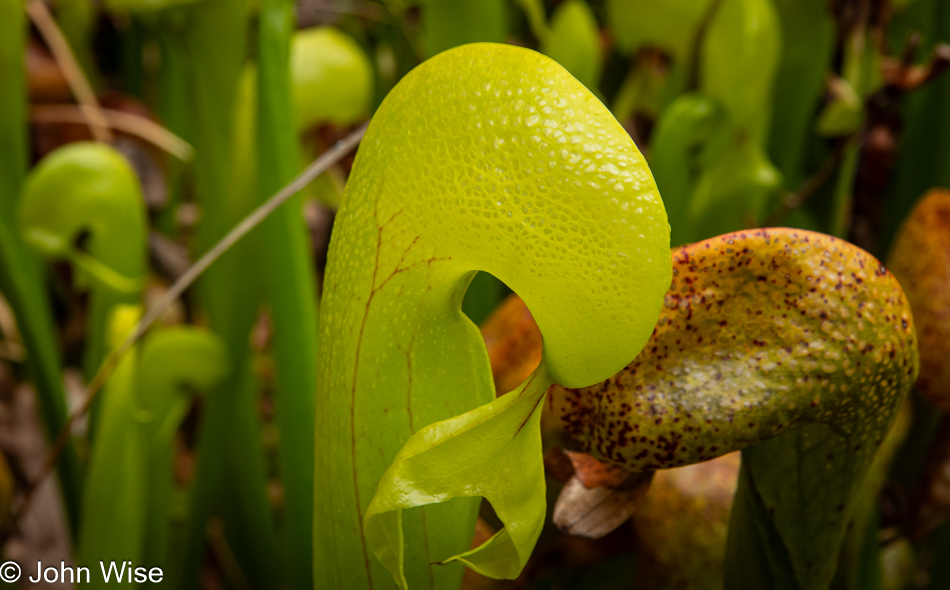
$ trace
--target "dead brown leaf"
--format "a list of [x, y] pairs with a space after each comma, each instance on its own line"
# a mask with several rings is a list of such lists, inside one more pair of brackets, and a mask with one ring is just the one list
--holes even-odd
[[653, 478], [653, 472], [630, 474], [619, 487], [586, 488], [577, 476], [572, 477], [564, 487], [554, 508], [553, 521], [563, 532], [572, 535], [595, 539], [605, 536], [623, 524], [640, 506]]

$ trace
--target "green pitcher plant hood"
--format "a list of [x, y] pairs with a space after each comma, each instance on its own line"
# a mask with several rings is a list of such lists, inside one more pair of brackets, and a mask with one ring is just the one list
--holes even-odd
[[872, 256], [845, 241], [803, 230], [764, 229], [730, 234], [674, 250], [672, 283], [655, 333], [641, 355], [618, 374], [595, 386], [577, 389], [554, 387], [548, 400], [569, 434], [596, 457], [630, 471], [649, 471], [697, 463], [743, 448], [743, 467], [730, 535], [743, 528], [736, 515], [751, 517], [771, 571], [756, 581], [769, 587], [826, 588], [834, 572], [837, 553], [869, 467], [919, 369], [917, 343], [909, 302], [894, 277]]
[[226, 347], [221, 338], [205, 329], [191, 326], [173, 326], [153, 330], [143, 339], [135, 375], [135, 390], [144, 440], [142, 461], [147, 465], [146, 522], [142, 557], [152, 566], [166, 567], [174, 501], [174, 468], [175, 436], [191, 405], [192, 394], [207, 394], [226, 378], [229, 367]]
[[[144, 228], [145, 224], [144, 202], [139, 182], [127, 160], [111, 146], [91, 142], [79, 142], [59, 148], [43, 159], [28, 175], [19, 204], [18, 219], [25, 241], [46, 257], [80, 259], [80, 269], [90, 273], [92, 279], [117, 291], [128, 292], [140, 290], [143, 277]], [[89, 233], [88, 252], [91, 259], [76, 251], [75, 242], [84, 231]]]
[[296, 32], [291, 43], [290, 62], [294, 106], [298, 127], [302, 129], [328, 122], [340, 125], [352, 124], [369, 113], [373, 92], [373, 71], [369, 60], [362, 48], [350, 37], [341, 31], [332, 27], [317, 27]]
[[[489, 576], [513, 579], [522, 569], [544, 521], [544, 480], [538, 422], [541, 400], [552, 382], [576, 388], [605, 379], [625, 366], [649, 339], [670, 280], [669, 229], [663, 205], [645, 161], [626, 132], [594, 96], [555, 62], [530, 50], [494, 44], [472, 44], [444, 52], [409, 73], [385, 99], [361, 144], [331, 240], [321, 318], [315, 473], [324, 481], [315, 491], [315, 584], [319, 587], [401, 586], [442, 587], [457, 585], [462, 570], [437, 564], [456, 559]], [[463, 294], [475, 271], [491, 272], [523, 297], [544, 334], [542, 365], [518, 389], [495, 400], [488, 357], [478, 329], [459, 311]], [[484, 545], [468, 553], [480, 496], [489, 499], [505, 528]]]
[[[18, 206], [18, 222], [25, 242], [44, 257], [52, 259], [68, 259], [76, 268], [80, 285], [89, 287], [91, 291], [84, 370], [90, 378], [106, 352], [105, 336], [108, 315], [115, 304], [138, 304], [146, 275], [147, 263], [146, 211], [140, 183], [128, 161], [111, 146], [90, 142], [77, 142], [59, 148], [41, 160], [28, 174]], [[84, 235], [88, 238], [82, 250], [76, 243]]]

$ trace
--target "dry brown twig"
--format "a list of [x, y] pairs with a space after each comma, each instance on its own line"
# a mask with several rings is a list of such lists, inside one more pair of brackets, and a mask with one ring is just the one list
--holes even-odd
[[[194, 149], [188, 142], [148, 118], [138, 115], [110, 109], [99, 108], [98, 113], [102, 115], [105, 123], [109, 128], [135, 136], [148, 142], [183, 161], [190, 161], [194, 156]], [[30, 121], [45, 123], [71, 123], [86, 124], [93, 115], [93, 110], [85, 105], [55, 104], [36, 104], [31, 106]]]
[[59, 26], [42, 0], [27, 0], [26, 9], [31, 20], [43, 38], [77, 100], [84, 107], [82, 111], [94, 137], [97, 141], [109, 143], [113, 142], [113, 136], [95, 93], [92, 88]]

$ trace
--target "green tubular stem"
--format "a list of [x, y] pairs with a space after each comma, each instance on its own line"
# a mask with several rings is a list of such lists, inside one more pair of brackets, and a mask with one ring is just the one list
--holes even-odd
[[912, 412], [910, 400], [906, 400], [887, 436], [875, 455], [860, 492], [860, 498], [856, 503], [838, 560], [838, 564], [831, 587], [836, 590], [879, 590], [881, 573], [881, 548], [879, 542], [881, 525], [878, 512], [879, 501], [882, 489], [888, 480], [888, 473], [899, 450], [902, 446], [910, 429]]
[[214, 335], [201, 329], [189, 327], [174, 327], [153, 331], [142, 342], [136, 377], [136, 393], [145, 424], [145, 452], [147, 464], [147, 486], [145, 512], [147, 516], [143, 552], [144, 562], [167, 570], [173, 482], [174, 443], [177, 430], [189, 407], [189, 393], [207, 393], [228, 373], [226, 354], [223, 343]]
[[671, 246], [677, 246], [692, 241], [687, 228], [687, 212], [696, 184], [695, 171], [698, 167], [697, 154], [700, 148], [723, 121], [723, 112], [715, 100], [700, 94], [683, 94], [663, 111], [651, 138], [650, 161], [652, 171], [663, 196], [671, 227]]
[[840, 165], [834, 189], [832, 205], [832, 216], [830, 234], [843, 239], [847, 238], [850, 227], [850, 223], [853, 191], [861, 149], [861, 144], [857, 134], [848, 139], [841, 165]]
[[[201, 308], [207, 313], [211, 329], [225, 341], [231, 372], [209, 397], [200, 427], [196, 477], [192, 485], [181, 569], [174, 572], [176, 587], [196, 587], [207, 541], [207, 525], [213, 514], [223, 515], [226, 538], [251, 587], [271, 587], [279, 585], [273, 565], [278, 562], [275, 536], [268, 498], [260, 423], [256, 403], [257, 386], [252, 372], [248, 336], [255, 318], [259, 289], [248, 269], [256, 267], [255, 243], [245, 239], [211, 267], [197, 285]], [[188, 92], [196, 155], [194, 173], [196, 194], [204, 214], [198, 229], [197, 242], [199, 251], [207, 250], [251, 208], [254, 190], [245, 176], [249, 162], [240, 150], [248, 148], [250, 128], [235, 129], [236, 109], [240, 106], [245, 117], [249, 106], [236, 100], [244, 60], [247, 19], [243, 0], [208, 0], [180, 8], [184, 23], [180, 42], [186, 57]]]
[[[168, 31], [160, 30], [157, 32], [161, 51], [161, 68], [159, 72], [159, 112], [165, 127], [180, 137], [190, 137], [190, 128], [188, 123], [186, 67], [184, 63], [185, 57], [180, 46]], [[156, 222], [157, 228], [167, 236], [176, 236], [178, 223], [176, 217], [178, 207], [182, 201], [182, 177], [184, 173], [184, 164], [175, 157], [167, 157], [168, 173], [168, 199], [158, 215]]]
[[[39, 265], [23, 242], [13, 222], [27, 165], [27, 97], [24, 58], [27, 27], [25, 11], [19, 2], [5, 2], [0, 7], [0, 85], [4, 90], [0, 94], [0, 153], [5, 154], [0, 160], [0, 290], [10, 305], [17, 320], [18, 328], [27, 350], [26, 366], [36, 388], [39, 411], [46, 435], [52, 439], [58, 435], [66, 421], [66, 405], [62, 382], [62, 369], [50, 308]], [[74, 446], [71, 441], [61, 454], [57, 464], [60, 483], [72, 534], [78, 531], [79, 504], [82, 485], [82, 475]]]
[[824, 90], [825, 77], [831, 66], [834, 48], [834, 21], [825, 0], [773, 0], [782, 29], [782, 49], [775, 85], [773, 112], [780, 114], [772, 119], [769, 141], [769, 154], [784, 177], [786, 189], [796, 190], [804, 180], [802, 166], [806, 139], [812, 127], [811, 123]]
[[771, 109], [774, 81], [780, 58], [781, 30], [772, 0], [722, 0], [705, 33], [702, 43], [700, 63], [701, 90], [720, 102], [734, 125], [750, 135], [758, 145], [764, 145], [772, 115]]
[[[312, 565], [313, 461], [316, 376], [312, 361], [317, 357], [318, 299], [308, 236], [302, 212], [301, 198], [298, 194], [264, 221], [260, 261], [264, 279], [265, 305], [271, 310], [274, 334], [276, 409], [280, 471], [285, 496], [283, 522], [285, 534], [283, 552], [287, 565], [289, 588], [312, 588]], [[257, 143], [258, 197], [265, 199], [298, 174], [301, 160], [295, 124], [290, 69], [291, 38], [294, 31], [294, 8], [292, 0], [262, 0], [259, 13]]]
[[773, 527], [768, 526], [769, 518], [767, 509], [754, 484], [749, 468], [744, 465], [740, 468], [739, 480], [730, 515], [728, 531], [725, 567], [725, 588], [732, 590], [758, 590], [764, 588], [772, 588], [776, 590], [799, 590], [793, 575], [788, 574], [794, 570], [789, 552], [782, 550], [782, 540]]
[[[147, 468], [144, 425], [139, 421], [136, 385], [137, 358], [134, 352], [123, 358], [103, 390], [97, 435], [92, 446], [83, 496], [82, 522], [78, 550], [80, 563], [95, 571], [100, 563], [129, 561], [140, 564], [144, 545], [147, 516], [146, 510]], [[141, 314], [139, 306], [116, 305], [110, 314], [107, 341], [110, 350], [116, 349], [134, 328]], [[93, 575], [91, 581], [91, 588], [109, 588], [103, 577]]]

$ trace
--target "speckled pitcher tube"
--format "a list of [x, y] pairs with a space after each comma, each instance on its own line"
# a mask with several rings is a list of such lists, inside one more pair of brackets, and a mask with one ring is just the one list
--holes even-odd
[[[871, 255], [842, 240], [803, 230], [767, 229], [729, 234], [674, 250], [673, 279], [657, 328], [642, 354], [622, 372], [595, 386], [578, 389], [553, 388], [548, 401], [572, 437], [596, 457], [634, 472], [688, 465], [745, 448], [738, 495], [753, 506], [734, 505], [730, 536], [744, 527], [736, 519], [751, 510], [758, 535], [777, 534], [783, 543], [759, 541], [770, 550], [766, 578], [773, 587], [826, 588], [834, 572], [835, 558], [867, 469], [917, 375], [919, 364], [913, 321], [907, 299], [894, 277]], [[742, 587], [733, 577], [728, 587]]]

